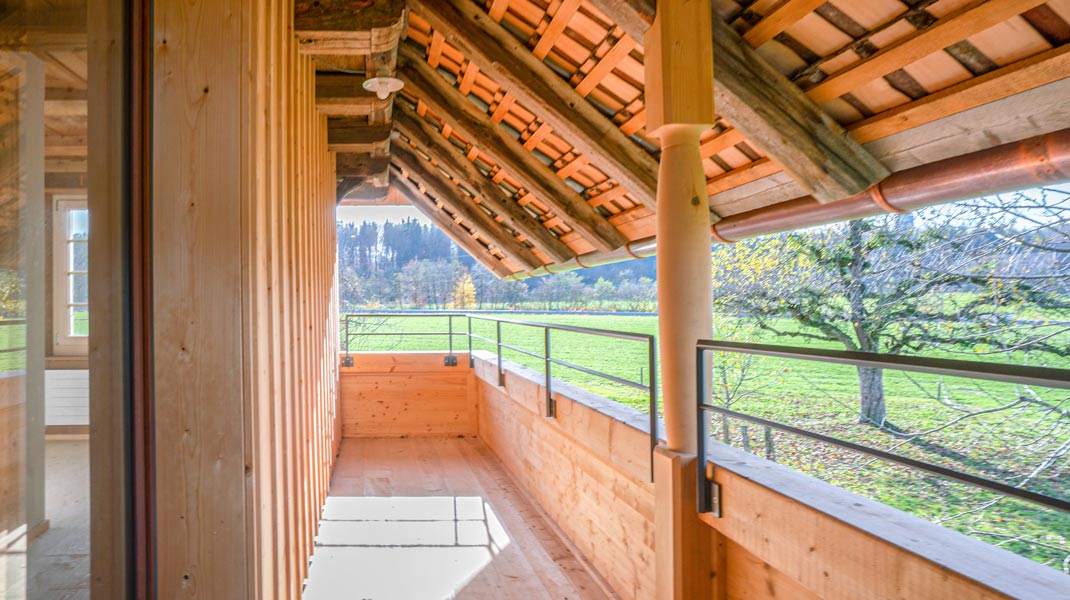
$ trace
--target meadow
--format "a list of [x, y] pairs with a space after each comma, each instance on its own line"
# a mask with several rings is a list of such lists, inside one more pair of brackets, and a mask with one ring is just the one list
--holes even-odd
[[24, 370], [26, 357], [24, 348], [25, 344], [25, 325], [20, 321], [14, 324], [0, 320], [0, 374]]
[[[884, 381], [889, 423], [900, 435], [857, 423], [858, 382], [855, 367], [797, 360], [715, 353], [713, 369], [713, 404], [923, 460], [1063, 499], [1070, 499], [1070, 395], [1067, 391], [885, 370]], [[1070, 515], [1014, 500], [792, 435], [714, 416], [710, 427], [713, 436], [849, 490], [886, 503], [1070, 573]], [[552, 355], [558, 359], [634, 381], [649, 383], [646, 343], [561, 331], [552, 331]], [[351, 322], [351, 351], [447, 350], [447, 336], [364, 336], [358, 332], [447, 332], [447, 317], [382, 317]], [[500, 318], [650, 334], [656, 334], [656, 316], [568, 314], [501, 314]], [[553, 376], [646, 412], [648, 399], [645, 392], [554, 364]], [[836, 344], [777, 337], [755, 328], [744, 318], [716, 317], [712, 339], [836, 348]], [[1040, 353], [972, 356], [949, 352], [928, 352], [932, 356], [1055, 367], [1070, 368], [1070, 360]], [[543, 329], [508, 323], [502, 325], [502, 342], [542, 355]], [[454, 352], [468, 353], [467, 318], [454, 318]], [[542, 372], [543, 360], [505, 349], [502, 357]], [[475, 320], [472, 332], [494, 340], [495, 323]], [[475, 339], [473, 349], [495, 351], [493, 345]]]
[[[22, 371], [26, 368], [26, 326], [22, 320], [8, 320], [0, 319], [0, 374]], [[73, 334], [80, 336], [88, 336], [88, 312], [79, 312], [74, 315]]]

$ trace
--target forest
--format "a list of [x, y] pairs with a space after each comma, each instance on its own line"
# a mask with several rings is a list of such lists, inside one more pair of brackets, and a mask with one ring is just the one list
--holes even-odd
[[397, 222], [338, 222], [340, 299], [344, 311], [390, 309], [515, 310], [594, 310], [648, 312], [656, 310], [654, 258], [573, 272], [535, 280], [512, 282], [500, 280], [458, 247], [435, 227], [410, 218]]

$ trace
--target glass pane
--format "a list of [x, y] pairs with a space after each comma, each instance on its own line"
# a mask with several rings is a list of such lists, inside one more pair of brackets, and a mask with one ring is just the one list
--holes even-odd
[[69, 268], [71, 271], [86, 272], [88, 269], [88, 244], [85, 242], [68, 242], [69, 250]]
[[68, 221], [68, 239], [77, 240], [83, 240], [88, 239], [88, 233], [89, 219], [88, 210], [83, 209], [69, 210]]
[[73, 306], [69, 308], [69, 336], [88, 336], [88, 308], [84, 306]]
[[88, 274], [74, 274], [69, 276], [70, 296], [70, 303], [83, 304], [88, 303]]
[[[90, 59], [86, 0], [22, 0], [0, 3], [0, 193], [0, 521], [0, 599], [89, 598], [90, 528], [89, 410], [88, 369], [52, 370], [54, 364], [66, 361], [86, 362], [88, 350], [87, 244], [89, 229], [87, 186], [94, 150], [87, 145], [91, 69], [99, 68], [100, 58]], [[96, 0], [98, 15], [110, 15], [95, 22], [112, 22], [108, 1]], [[114, 33], [98, 29], [93, 35], [110, 38]], [[104, 396], [97, 401], [106, 404], [113, 400]]]

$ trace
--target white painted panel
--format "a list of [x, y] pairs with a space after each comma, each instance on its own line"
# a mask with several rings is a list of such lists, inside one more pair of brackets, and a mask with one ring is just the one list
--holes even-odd
[[48, 370], [45, 374], [45, 392], [46, 400], [45, 421], [46, 425], [89, 425], [88, 384], [88, 370]]

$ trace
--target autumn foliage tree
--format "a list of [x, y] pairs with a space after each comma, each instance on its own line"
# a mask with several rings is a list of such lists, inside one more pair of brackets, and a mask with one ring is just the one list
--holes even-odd
[[452, 297], [452, 308], [458, 310], [466, 310], [475, 306], [476, 302], [476, 289], [472, 277], [469, 273], [465, 273], [454, 282]]
[[[839, 345], [852, 352], [917, 353], [932, 348], [972, 353], [1040, 350], [1064, 356], [1070, 354], [1066, 339], [1022, 317], [1031, 311], [1070, 311], [1070, 297], [1066, 292], [1070, 272], [1065, 235], [1070, 212], [1051, 209], [1070, 205], [1064, 192], [1050, 190], [942, 209], [930, 209], [916, 216], [877, 217], [801, 232], [772, 236], [715, 248], [713, 258], [715, 308], [727, 314], [749, 317], [765, 332], [812, 343]], [[859, 421], [888, 428], [882, 370], [858, 366]]]

